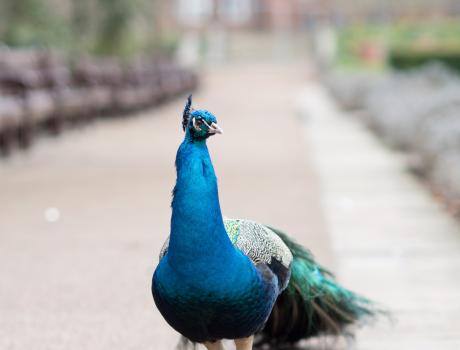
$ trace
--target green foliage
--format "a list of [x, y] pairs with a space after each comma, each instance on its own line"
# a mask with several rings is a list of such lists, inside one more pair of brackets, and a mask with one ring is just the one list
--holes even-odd
[[383, 60], [369, 60], [366, 56], [366, 52], [369, 47], [385, 47], [388, 39], [388, 30], [385, 26], [371, 25], [354, 25], [342, 28], [338, 31], [338, 42], [337, 63], [339, 66], [352, 67], [382, 68]]
[[3, 27], [0, 33], [0, 40], [6, 44], [13, 47], [30, 46], [50, 46], [51, 42], [55, 46], [64, 46], [68, 41], [70, 34], [61, 18], [52, 15], [49, 7], [42, 0], [3, 0], [0, 9], [0, 18], [3, 23]]
[[134, 57], [143, 53], [152, 51], [164, 53], [169, 53], [174, 50], [177, 42], [177, 35], [171, 30], [158, 30], [160, 23], [159, 18], [165, 14], [161, 11], [169, 8], [160, 6], [162, 0], [0, 0], [0, 45], [5, 44], [12, 47], [47, 47], [56, 48], [66, 51], [71, 55], [78, 53], [86, 53], [104, 56], [116, 56], [124, 58]]
[[395, 49], [390, 52], [388, 58], [388, 62], [391, 67], [400, 70], [412, 69], [430, 62], [441, 62], [459, 72], [460, 72], [460, 49], [454, 50], [449, 50], [433, 48], [429, 50], [419, 50], [398, 48], [400, 49]]
[[401, 68], [436, 58], [457, 67], [456, 57], [460, 51], [460, 21], [453, 21], [415, 22], [403, 22], [379, 24], [362, 23], [341, 28], [338, 34], [338, 56], [337, 61], [338, 65], [343, 67], [376, 68], [382, 69], [395, 65]]
[[100, 19], [95, 50], [98, 53], [104, 55], [127, 55], [130, 50], [130, 30], [131, 20], [134, 15], [134, 1], [118, 0], [98, 0]]

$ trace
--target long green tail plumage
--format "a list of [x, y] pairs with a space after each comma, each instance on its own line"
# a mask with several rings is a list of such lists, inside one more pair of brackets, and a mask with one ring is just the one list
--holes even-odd
[[375, 315], [376, 311], [371, 301], [348, 290], [337, 284], [332, 273], [316, 263], [309, 251], [289, 238], [285, 233], [270, 227], [284, 242], [289, 248], [293, 254], [292, 273], [288, 287], [279, 297], [268, 321], [261, 333], [260, 343], [270, 343], [281, 344], [294, 343], [300, 340], [320, 335], [336, 335], [345, 334], [347, 326], [370, 318]]

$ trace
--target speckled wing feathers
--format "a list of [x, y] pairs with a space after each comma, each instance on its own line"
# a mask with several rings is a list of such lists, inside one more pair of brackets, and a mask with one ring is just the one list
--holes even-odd
[[271, 230], [265, 226], [250, 220], [234, 219], [225, 219], [224, 221], [225, 227], [233, 244], [252, 260], [256, 265], [260, 263], [271, 264], [273, 259], [275, 259], [281, 263], [284, 267], [289, 268], [292, 260], [292, 254], [289, 249], [279, 237]]
[[[232, 243], [253, 261], [255, 265], [262, 263], [271, 264], [274, 258], [288, 270], [292, 261], [292, 253], [279, 236], [269, 228], [253, 221], [241, 219], [231, 219], [225, 218], [224, 221], [225, 228]], [[161, 250], [160, 255], [160, 259], [166, 254], [169, 244], [169, 236]]]

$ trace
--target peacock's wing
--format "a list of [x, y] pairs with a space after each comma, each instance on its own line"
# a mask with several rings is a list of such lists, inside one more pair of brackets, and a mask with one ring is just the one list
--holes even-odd
[[224, 223], [227, 233], [232, 243], [246, 255], [256, 264], [264, 263], [269, 265], [276, 261], [289, 270], [293, 257], [291, 251], [278, 235], [268, 227], [253, 221], [242, 219], [231, 219], [225, 218]]
[[[293, 258], [291, 251], [279, 236], [271, 229], [264, 225], [249, 220], [241, 219], [234, 219], [224, 218], [224, 222], [225, 228], [230, 239], [234, 246], [239, 249], [252, 260], [255, 265], [266, 264], [278, 278], [281, 289], [285, 288], [289, 280], [291, 263]], [[160, 255], [160, 259], [167, 253], [169, 242], [169, 236], [161, 250]]]
[[266, 265], [277, 277], [280, 290], [284, 290], [287, 286], [291, 275], [291, 264], [293, 256], [289, 248], [277, 234], [271, 229], [266, 226], [250, 220], [240, 219], [234, 219], [224, 218], [224, 224], [228, 235], [233, 245], [239, 249], [252, 260], [255, 265]]

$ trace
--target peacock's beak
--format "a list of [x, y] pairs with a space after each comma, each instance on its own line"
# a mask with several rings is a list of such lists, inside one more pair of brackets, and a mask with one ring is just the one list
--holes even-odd
[[210, 127], [209, 125], [209, 131], [207, 131], [211, 134], [223, 134], [223, 130], [215, 123], [211, 123]]

